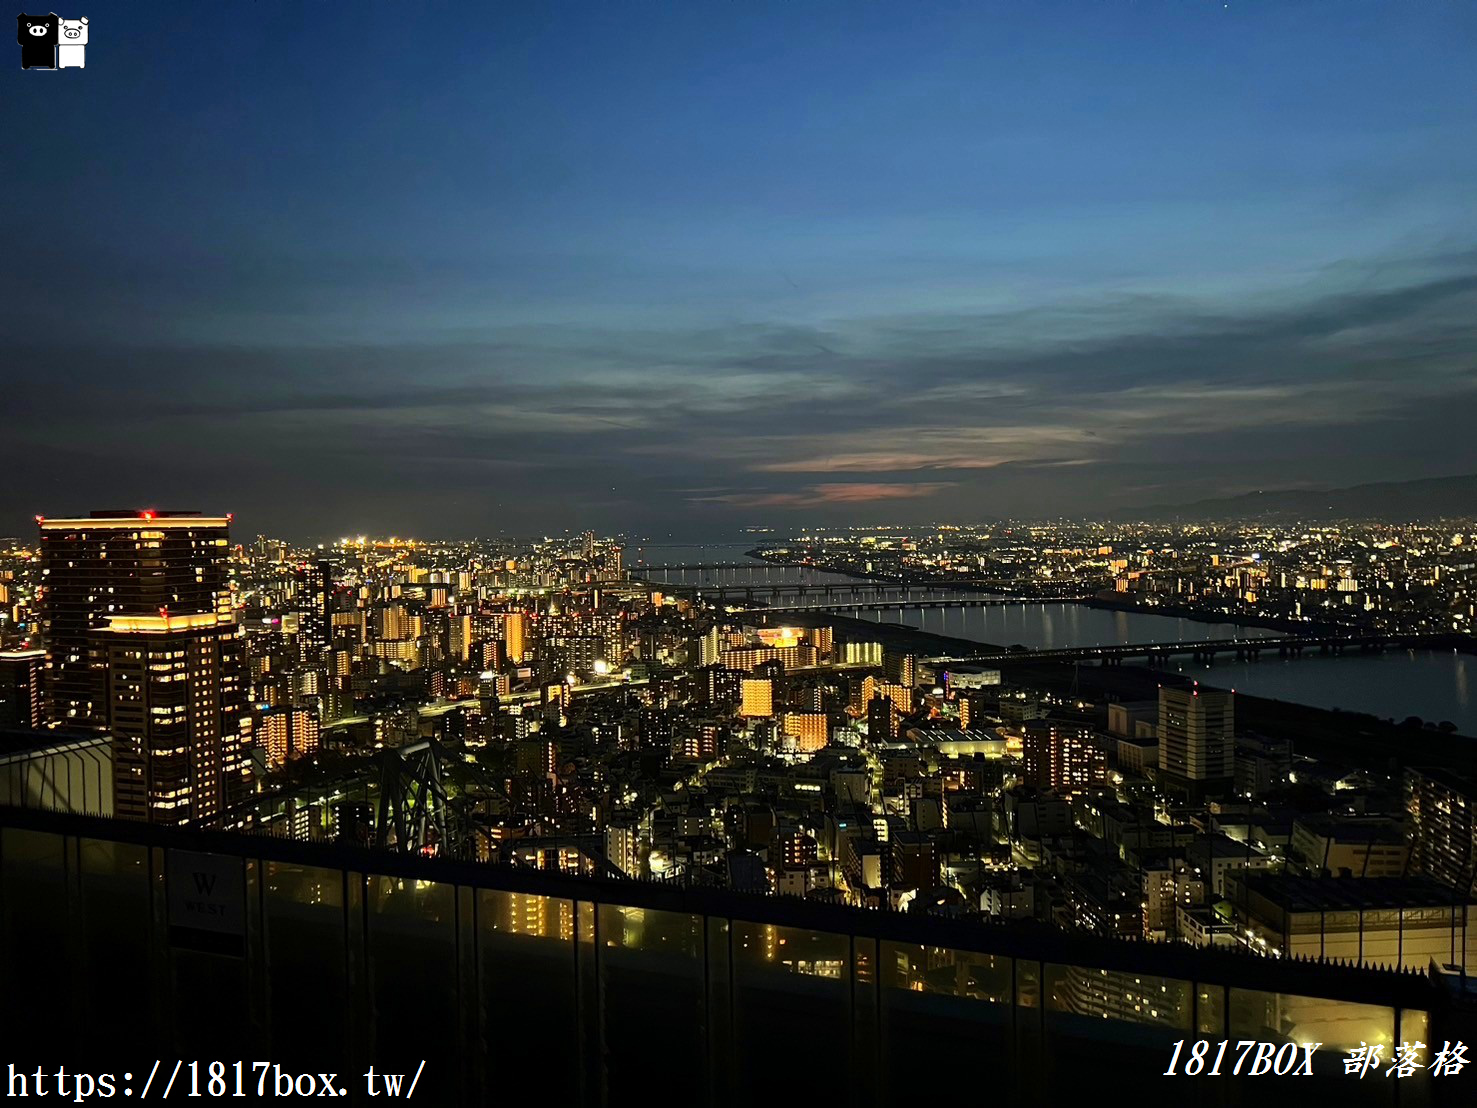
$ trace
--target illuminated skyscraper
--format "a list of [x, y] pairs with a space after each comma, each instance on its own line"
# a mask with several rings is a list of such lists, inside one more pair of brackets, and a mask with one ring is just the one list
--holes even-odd
[[106, 729], [112, 737], [117, 815], [166, 823], [196, 823], [217, 818], [244, 797], [250, 788], [243, 638], [230, 610], [226, 565], [230, 516], [208, 517], [193, 512], [97, 512], [88, 518], [39, 520], [43, 579], [40, 612], [46, 652], [45, 713], [50, 726]]
[[796, 749], [802, 753], [813, 753], [827, 746], [829, 735], [829, 720], [823, 712], [786, 712], [783, 718], [784, 732], [795, 740]]
[[203, 613], [191, 615], [113, 616], [93, 636], [93, 654], [104, 666], [108, 727], [113, 745], [115, 812], [117, 816], [169, 824], [199, 823], [215, 820], [247, 798], [250, 786], [249, 744], [251, 735], [243, 687], [243, 640], [232, 617]]
[[320, 559], [312, 564], [301, 567], [297, 575], [298, 595], [294, 610], [299, 613], [298, 632], [299, 659], [303, 661], [317, 661], [331, 640], [332, 627], [333, 565], [328, 561]]
[[164, 609], [175, 615], [230, 614], [225, 574], [230, 516], [206, 517], [194, 512], [103, 511], [86, 518], [39, 519], [41, 566], [40, 624], [47, 656], [44, 682], [46, 723], [51, 727], [106, 728], [103, 660], [94, 654], [93, 633], [106, 626], [109, 615], [158, 616]]
[[1160, 687], [1158, 731], [1161, 770], [1169, 777], [1180, 782], [1206, 783], [1229, 780], [1233, 774], [1234, 744], [1234, 698], [1230, 691], [1197, 687], [1186, 689]]
[[314, 711], [301, 708], [285, 708], [266, 712], [262, 716], [254, 738], [256, 745], [264, 752], [268, 766], [277, 767], [283, 765], [288, 759], [312, 753], [318, 749], [320, 727], [318, 714]]
[[772, 681], [766, 678], [747, 678], [742, 680], [740, 715], [749, 718], [769, 718], [774, 714], [773, 697], [774, 686]]
[[889, 680], [910, 689], [917, 684], [917, 656], [910, 653], [886, 651], [884, 655], [883, 664], [885, 673]]
[[504, 637], [509, 658], [515, 663], [523, 661], [526, 649], [527, 615], [521, 611], [507, 614], [504, 630]]

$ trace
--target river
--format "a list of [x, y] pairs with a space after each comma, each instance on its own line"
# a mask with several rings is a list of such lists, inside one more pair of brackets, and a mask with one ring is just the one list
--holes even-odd
[[[1366, 713], [1399, 721], [1411, 715], [1430, 721], [1451, 721], [1461, 733], [1477, 735], [1477, 657], [1438, 651], [1395, 651], [1378, 655], [1354, 654], [1332, 657], [1313, 654], [1289, 660], [1270, 654], [1255, 662], [1221, 658], [1208, 665], [1187, 658], [1170, 660], [1169, 669], [1197, 677], [1204, 683], [1272, 699]], [[1231, 638], [1239, 636], [1276, 637], [1276, 632], [1221, 623], [1056, 603], [1029, 603], [994, 607], [912, 608], [847, 613], [876, 622], [910, 625], [924, 631], [1001, 646], [1022, 645], [1032, 649]], [[713, 585], [843, 584], [856, 579], [823, 571], [767, 565], [744, 556], [752, 541], [729, 544], [647, 546], [640, 552], [648, 564], [753, 563], [752, 568], [666, 574], [673, 583]], [[628, 563], [635, 563], [637, 551], [628, 547]]]

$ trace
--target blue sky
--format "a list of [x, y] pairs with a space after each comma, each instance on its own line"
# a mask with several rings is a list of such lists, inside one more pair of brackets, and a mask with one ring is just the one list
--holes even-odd
[[0, 534], [34, 515], [125, 503], [235, 510], [245, 530], [325, 535], [378, 529], [445, 534], [592, 526], [703, 536], [741, 525], [1101, 512], [1239, 491], [1477, 472], [1477, 401], [1477, 8], [1467, 3], [916, 3], [825, 0], [447, 4], [89, 4], [90, 43], [83, 71], [3, 71], [6, 367], [0, 373], [14, 475], [0, 493]]

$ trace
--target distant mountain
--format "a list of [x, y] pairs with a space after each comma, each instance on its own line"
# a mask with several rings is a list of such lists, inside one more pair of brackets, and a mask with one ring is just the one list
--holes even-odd
[[1116, 518], [1212, 520], [1272, 516], [1295, 516], [1303, 518], [1355, 518], [1403, 520], [1477, 516], [1477, 474], [1396, 482], [1380, 482], [1335, 489], [1259, 491], [1232, 497], [1209, 499], [1178, 505], [1156, 505], [1111, 513]]

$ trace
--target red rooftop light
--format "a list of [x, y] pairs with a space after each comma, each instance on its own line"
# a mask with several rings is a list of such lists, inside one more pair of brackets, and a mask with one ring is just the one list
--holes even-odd
[[154, 512], [150, 510], [144, 510], [139, 513], [144, 520], [153, 520], [155, 516]]

